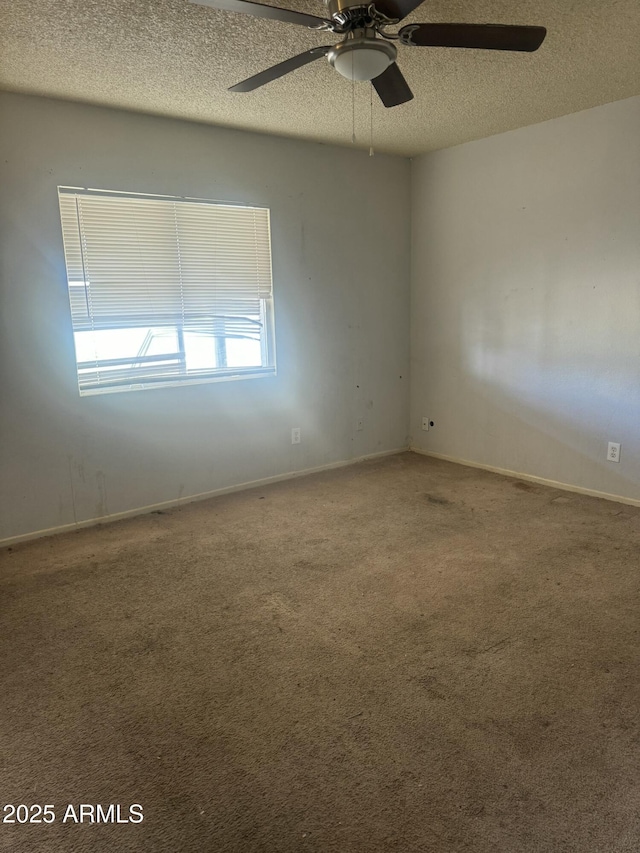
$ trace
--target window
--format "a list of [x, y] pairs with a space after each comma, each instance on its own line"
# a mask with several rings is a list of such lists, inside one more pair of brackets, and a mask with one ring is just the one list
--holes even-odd
[[59, 198], [80, 395], [275, 374], [269, 209], [191, 199], [148, 196], [60, 187]]

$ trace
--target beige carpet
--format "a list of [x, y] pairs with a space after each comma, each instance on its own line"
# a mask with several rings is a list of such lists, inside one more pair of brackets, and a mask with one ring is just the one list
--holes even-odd
[[[640, 510], [532, 485], [411, 454], [402, 455], [12, 548], [0, 556], [0, 785], [2, 804], [54, 804], [55, 822], [46, 824], [0, 824], [1, 851], [246, 853], [420, 851], [638, 853], [640, 841]], [[120, 804], [122, 820], [134, 803], [143, 805], [143, 823], [63, 823], [67, 806]]]

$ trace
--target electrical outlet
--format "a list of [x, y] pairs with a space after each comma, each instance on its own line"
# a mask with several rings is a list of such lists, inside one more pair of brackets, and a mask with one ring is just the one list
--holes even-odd
[[435, 425], [434, 421], [427, 417], [423, 417], [422, 422], [422, 430], [424, 431], [428, 431], [429, 429], [434, 427]]
[[292, 445], [301, 443], [301, 428], [292, 428], [291, 433], [291, 441]]
[[620, 461], [620, 451], [621, 447], [620, 443], [612, 442], [608, 442], [607, 460], [612, 462], [619, 463]]
[[363, 429], [363, 418], [358, 418], [356, 421], [356, 430], [358, 431], [362, 431]]

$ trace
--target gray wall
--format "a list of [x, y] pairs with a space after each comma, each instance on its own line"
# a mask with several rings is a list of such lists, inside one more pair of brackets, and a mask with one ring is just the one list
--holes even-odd
[[[640, 98], [635, 98], [422, 157], [413, 163], [412, 264], [412, 445], [422, 450], [633, 499], [640, 499], [640, 120]], [[606, 462], [607, 441], [622, 442], [621, 464]], [[426, 433], [419, 424], [423, 415], [432, 417], [437, 427]]]
[[[411, 385], [410, 441], [416, 449], [633, 499], [640, 499], [640, 229], [639, 97], [418, 158], [411, 167], [407, 161], [354, 151], [19, 95], [0, 94], [0, 540], [101, 517], [406, 446], [408, 417], [409, 236], [412, 220]], [[59, 184], [207, 197], [267, 204], [272, 210], [278, 377], [80, 398], [77, 390], [56, 191]], [[607, 440], [622, 442], [622, 462], [617, 466], [604, 459]], [[289, 444], [292, 426], [303, 428], [302, 445]], [[425, 414], [437, 422], [427, 434], [419, 429]]]
[[[410, 205], [410, 163], [405, 160], [342, 149], [25, 96], [0, 94], [0, 423], [1, 450], [0, 539], [114, 514], [253, 481], [407, 446]], [[274, 378], [85, 397], [78, 396], [56, 190], [59, 184], [252, 202], [271, 207], [278, 376]], [[302, 427], [302, 444], [292, 447], [289, 430]], [[364, 430], [356, 431], [356, 418], [364, 417]]]

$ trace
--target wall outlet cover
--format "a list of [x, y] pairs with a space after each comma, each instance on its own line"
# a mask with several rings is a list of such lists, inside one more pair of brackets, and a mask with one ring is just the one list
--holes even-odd
[[619, 463], [620, 461], [620, 453], [621, 447], [620, 443], [613, 442], [609, 442], [608, 445], [607, 456], [607, 460], [612, 462]]

